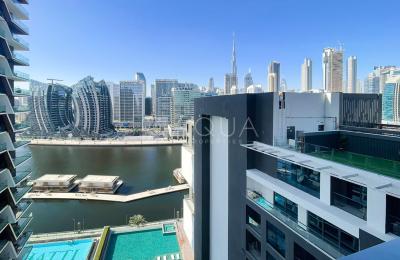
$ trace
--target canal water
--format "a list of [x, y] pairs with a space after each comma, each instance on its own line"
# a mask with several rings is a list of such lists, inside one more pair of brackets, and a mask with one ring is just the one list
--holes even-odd
[[[104, 175], [118, 175], [125, 182], [117, 192], [124, 194], [134, 193], [178, 184], [172, 174], [173, 169], [180, 167], [180, 146], [151, 146], [119, 147], [94, 147], [72, 146], [35, 146], [30, 146], [32, 153], [32, 168], [33, 172], [31, 178], [35, 179], [45, 174], [75, 174], [81, 178], [89, 174]], [[171, 218], [177, 215], [177, 211], [182, 212], [182, 200], [185, 192], [177, 192], [127, 203], [113, 202], [66, 200], [35, 200], [32, 206], [33, 218], [31, 228], [34, 233], [67, 231], [77, 229], [79, 221], [80, 228], [88, 229], [102, 227], [106, 225], [125, 225], [130, 215], [141, 214], [149, 221], [154, 221]]]

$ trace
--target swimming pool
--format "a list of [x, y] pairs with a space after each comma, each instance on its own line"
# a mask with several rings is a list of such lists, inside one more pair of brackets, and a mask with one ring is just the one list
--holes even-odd
[[130, 232], [126, 233], [113, 233], [110, 238], [107, 249], [105, 260], [118, 259], [131, 260], [150, 260], [157, 259], [158, 256], [166, 256], [166, 259], [173, 259], [170, 257], [173, 253], [176, 259], [176, 254], [179, 254], [180, 250], [175, 233], [171, 234], [163, 234], [162, 229], [160, 228], [147, 230]]
[[79, 240], [55, 242], [46, 243], [40, 244], [36, 244], [32, 245], [32, 249], [29, 254], [29, 255], [24, 257], [24, 260], [48, 260], [52, 259], [77, 260], [85, 260], [89, 253], [93, 243], [93, 239], [82, 239], [84, 240]]

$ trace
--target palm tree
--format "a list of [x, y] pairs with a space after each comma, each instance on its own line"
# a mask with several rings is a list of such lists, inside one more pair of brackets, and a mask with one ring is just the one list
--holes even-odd
[[133, 215], [133, 216], [129, 218], [129, 225], [132, 226], [139, 226], [145, 224], [147, 222], [144, 216], [139, 214], [135, 215]]

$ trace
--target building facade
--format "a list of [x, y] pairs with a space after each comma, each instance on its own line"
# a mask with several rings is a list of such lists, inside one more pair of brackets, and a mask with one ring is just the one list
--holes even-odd
[[145, 104], [144, 95], [145, 88], [145, 84], [143, 80], [137, 80], [133, 81], [121, 81], [119, 87], [119, 121], [114, 121], [114, 125], [121, 127], [127, 127], [131, 128], [142, 129], [143, 125]]
[[337, 50], [333, 48], [325, 48], [322, 55], [323, 65], [323, 86], [325, 91], [330, 92], [343, 92], [343, 50], [341, 49]]
[[[372, 157], [376, 160], [391, 160], [396, 164], [400, 159], [398, 153], [392, 152], [400, 149], [400, 140], [396, 137], [379, 134], [380, 129], [357, 127], [357, 131], [343, 130], [338, 122], [345, 122], [343, 110], [344, 100], [351, 100], [359, 107], [374, 97], [379, 104], [380, 95], [361, 95], [338, 93], [264, 93], [255, 95], [238, 95], [196, 99], [195, 104], [194, 159], [194, 199], [195, 203], [194, 234], [194, 259], [335, 259], [396, 238], [400, 233], [396, 221], [400, 213], [394, 205], [400, 202], [399, 188], [400, 176], [391, 167], [378, 169], [352, 160], [367, 160]], [[360, 120], [374, 116], [360, 116]]]
[[280, 63], [278, 62], [274, 61], [272, 62], [271, 62], [268, 68], [268, 86], [269, 92], [279, 92], [280, 90]]
[[112, 123], [112, 107], [110, 94], [105, 81], [95, 82], [93, 78], [89, 76], [83, 79], [73, 86], [72, 87], [73, 91], [74, 123], [74, 135], [80, 136], [103, 137], [113, 134], [114, 130]]
[[152, 93], [153, 113], [155, 117], [157, 122], [161, 125], [167, 125], [171, 123], [171, 101], [172, 97], [171, 93], [172, 89], [178, 86], [178, 81], [173, 79], [157, 79], [152, 87]]
[[394, 76], [389, 79], [386, 82], [383, 93], [383, 102], [382, 119], [385, 123], [394, 124], [400, 124], [400, 76]]
[[29, 30], [21, 20], [28, 20], [29, 16], [24, 6], [29, 2], [22, 0], [14, 1], [0, 1], [1, 14], [0, 23], [1, 28], [0, 33], [1, 48], [0, 61], [1, 70], [0, 75], [0, 169], [1, 188], [0, 193], [1, 208], [0, 221], [2, 225], [0, 232], [1, 239], [0, 254], [0, 259], [22, 259], [30, 249], [24, 247], [32, 233], [29, 230], [29, 225], [32, 219], [32, 216], [29, 210], [32, 202], [23, 198], [26, 193], [30, 191], [30, 186], [27, 186], [27, 180], [31, 172], [30, 162], [31, 154], [26, 142], [18, 140], [19, 135], [29, 130], [29, 125], [25, 122], [19, 120], [26, 117], [20, 115], [22, 113], [26, 114], [29, 109], [26, 102], [29, 94], [18, 88], [20, 82], [29, 80], [29, 75], [16, 71], [16, 66], [28, 66], [29, 62], [19, 51], [29, 51], [29, 46], [20, 36], [29, 34]]
[[194, 100], [200, 97], [201, 93], [197, 85], [189, 83], [179, 83], [177, 87], [172, 88], [171, 92], [172, 96], [171, 113], [171, 119], [172, 117], [171, 123], [173, 127], [185, 127], [188, 120], [193, 120], [194, 112]]
[[357, 57], [355, 56], [349, 56], [347, 60], [347, 93], [356, 93], [357, 91]]
[[312, 63], [311, 59], [307, 58], [306, 58], [301, 66], [301, 89], [303, 92], [307, 92], [311, 90], [312, 88]]
[[252, 73], [251, 75], [251, 71], [249, 68], [248, 74], [247, 72], [244, 78], [244, 89], [247, 90], [247, 88], [254, 84], [253, 82]]
[[225, 74], [224, 83], [224, 91], [225, 95], [228, 95], [232, 93], [231, 88], [234, 86], [239, 87], [238, 84], [237, 65], [236, 54], [236, 50], [235, 39], [234, 37], [233, 42], [232, 57], [231, 64], [232, 66], [231, 73], [229, 73]]

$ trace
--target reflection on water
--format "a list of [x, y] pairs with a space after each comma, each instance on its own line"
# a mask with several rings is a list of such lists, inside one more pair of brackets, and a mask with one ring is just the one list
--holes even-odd
[[[79, 179], [89, 174], [108, 175], [118, 175], [124, 181], [124, 185], [120, 188], [119, 193], [133, 193], [177, 184], [172, 174], [173, 169], [180, 167], [180, 146], [118, 147], [103, 147], [31, 146], [33, 160], [32, 161], [33, 172], [31, 178], [35, 179], [44, 174], [77, 174]], [[32, 230], [36, 233], [73, 230], [74, 219], [87, 229], [109, 225], [119, 225], [126, 224], [127, 217], [137, 214], [143, 214], [148, 221], [158, 220], [175, 217], [177, 211], [182, 212], [182, 199], [185, 192], [179, 192], [128, 203], [121, 203], [115, 202], [43, 200], [41, 201], [35, 200], [32, 209], [34, 216], [31, 226]]]

